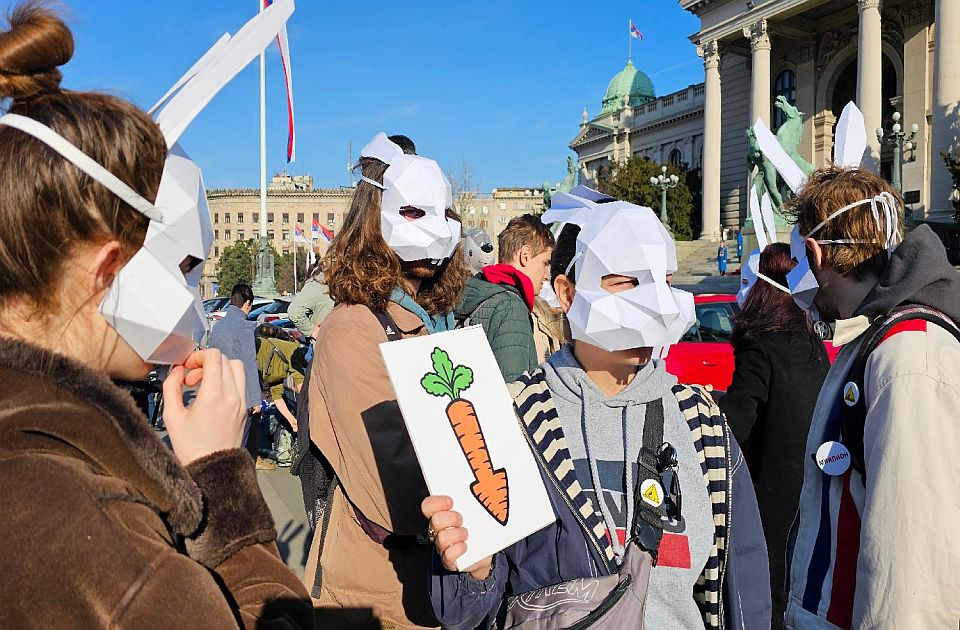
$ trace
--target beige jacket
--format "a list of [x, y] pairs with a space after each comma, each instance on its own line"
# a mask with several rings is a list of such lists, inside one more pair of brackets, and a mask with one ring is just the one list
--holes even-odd
[[[955, 532], [960, 520], [960, 455], [960, 346], [950, 333], [932, 324], [912, 322], [893, 331], [871, 354], [866, 365], [864, 383], [867, 411], [864, 433], [865, 480], [851, 468], [845, 475], [830, 477], [821, 472], [812, 457], [806, 458], [799, 516], [790, 570], [786, 627], [799, 629], [852, 628], [957, 628], [960, 617], [960, 548]], [[869, 321], [863, 316], [838, 322], [834, 342], [845, 345], [828, 374], [817, 403], [807, 443], [807, 454], [812, 456], [825, 440], [837, 440], [836, 414], [850, 365], [862, 342]]]
[[[368, 538], [359, 526], [350, 503], [356, 506], [366, 518], [399, 535], [425, 535], [428, 526], [419, 509], [427, 490], [378, 347], [387, 340], [381, 324], [367, 307], [360, 305], [339, 305], [323, 320], [316, 343], [309, 394], [310, 437], [335, 469], [341, 485], [335, 496], [321, 562], [323, 579], [319, 605], [340, 609], [351, 621], [361, 622], [377, 619], [384, 628], [436, 627], [426, 594], [428, 566], [431, 560], [431, 548], [388, 551]], [[391, 302], [387, 308], [405, 337], [427, 334], [419, 317]], [[318, 559], [318, 537], [314, 537], [305, 572], [311, 592]]]

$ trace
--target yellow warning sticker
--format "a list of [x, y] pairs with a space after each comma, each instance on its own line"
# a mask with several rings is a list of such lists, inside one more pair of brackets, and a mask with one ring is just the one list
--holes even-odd
[[659, 507], [663, 502], [663, 490], [659, 483], [654, 480], [649, 479], [644, 481], [641, 487], [641, 496], [644, 501], [655, 507]]
[[859, 390], [856, 384], [852, 382], [848, 382], [844, 389], [843, 397], [844, 401], [847, 406], [855, 406], [859, 400], [860, 394]]

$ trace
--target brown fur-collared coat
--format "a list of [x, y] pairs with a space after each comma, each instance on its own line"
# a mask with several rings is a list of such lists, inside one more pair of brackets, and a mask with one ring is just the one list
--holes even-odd
[[183, 467], [157, 437], [128, 394], [100, 375], [62, 356], [23, 343], [0, 339], [0, 540], [0, 600], [3, 611], [0, 626], [14, 628], [313, 628], [310, 600], [301, 582], [283, 564], [276, 549], [274, 523], [258, 486], [252, 461], [243, 449], [221, 451]]

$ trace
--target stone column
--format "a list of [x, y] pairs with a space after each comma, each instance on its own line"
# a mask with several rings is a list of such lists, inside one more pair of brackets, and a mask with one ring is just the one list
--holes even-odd
[[880, 157], [880, 146], [874, 130], [881, 126], [882, 118], [882, 32], [880, 8], [881, 0], [858, 0], [859, 14], [857, 102], [863, 114], [867, 131], [868, 148], [862, 163], [875, 171], [879, 171]]
[[743, 27], [743, 35], [750, 40], [752, 55], [752, 73], [751, 96], [750, 126], [759, 118], [766, 124], [770, 128], [771, 95], [770, 86], [770, 64], [771, 44], [768, 32], [766, 19], [762, 19], [752, 25]]
[[[902, 112], [903, 116], [901, 122], [908, 134], [913, 123], [919, 125], [919, 131], [913, 142], [915, 149], [904, 153], [902, 186], [904, 193], [920, 191], [920, 201], [907, 205], [908, 210], [912, 206], [915, 218], [921, 218], [929, 208], [930, 196], [929, 183], [931, 163], [929, 152], [929, 128], [927, 110], [930, 99], [932, 78], [929, 61], [932, 56], [929, 51], [930, 27], [933, 7], [924, 0], [916, 0], [900, 5], [897, 9], [904, 31], [903, 55], [904, 59]], [[933, 167], [942, 163], [937, 155], [933, 161]]]
[[704, 59], [705, 80], [704, 131], [703, 163], [702, 230], [699, 239], [719, 240], [720, 232], [720, 215], [721, 133], [721, 90], [719, 64], [720, 59], [719, 46], [715, 39], [697, 44], [697, 53]]
[[820, 167], [823, 163], [817, 161], [814, 148], [814, 137], [815, 133], [814, 120], [816, 113], [816, 94], [817, 78], [814, 55], [816, 48], [816, 38], [810, 37], [798, 43], [796, 49], [797, 108], [802, 112], [806, 113], [803, 129], [803, 134], [799, 148], [800, 155], [816, 167]]
[[956, 157], [960, 146], [958, 139], [960, 132], [960, 57], [956, 49], [956, 39], [960, 29], [960, 3], [956, 0], [937, 0], [935, 19], [935, 47], [932, 116], [932, 156], [930, 209], [936, 213], [950, 210], [951, 206], [947, 198], [952, 189], [952, 180], [940, 156], [941, 152], [952, 151]]

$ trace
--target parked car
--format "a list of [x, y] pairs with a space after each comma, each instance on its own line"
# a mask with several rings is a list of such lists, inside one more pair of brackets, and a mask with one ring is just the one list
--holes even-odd
[[214, 312], [221, 310], [226, 307], [226, 306], [229, 301], [229, 297], [216, 297], [207, 299], [202, 302], [205, 314], [209, 317]]
[[292, 297], [281, 297], [273, 300], [265, 304], [255, 306], [247, 316], [247, 320], [256, 321], [259, 323], [272, 322], [282, 319], [287, 319], [287, 311]]
[[[717, 390], [724, 391], [729, 388], [734, 370], [734, 355], [730, 339], [733, 327], [733, 318], [739, 309], [735, 295], [719, 294], [695, 295], [696, 323], [688, 330], [678, 343], [670, 348], [666, 360], [667, 370], [676, 376], [681, 383], [711, 385]], [[839, 351], [839, 347], [825, 339], [824, 343], [832, 364]], [[828, 327], [819, 326], [817, 332], [824, 338]]]
[[[229, 296], [219, 308], [208, 313], [208, 318], [212, 324], [220, 320], [224, 316], [224, 311], [229, 304]], [[251, 312], [261, 307], [272, 303], [273, 300], [265, 298], [255, 297], [253, 301]]]

